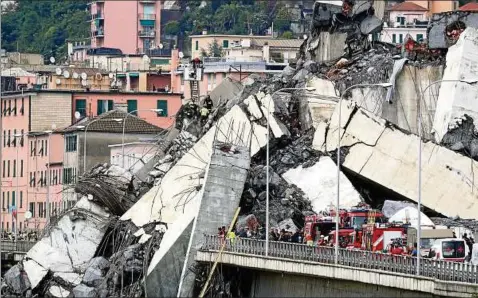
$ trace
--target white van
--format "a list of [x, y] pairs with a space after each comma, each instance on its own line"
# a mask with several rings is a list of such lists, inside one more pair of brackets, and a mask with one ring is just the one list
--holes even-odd
[[429, 257], [436, 260], [443, 260], [457, 262], [463, 262], [468, 254], [469, 253], [469, 249], [464, 240], [455, 238], [447, 238], [443, 239], [437, 239], [431, 248], [429, 253]]

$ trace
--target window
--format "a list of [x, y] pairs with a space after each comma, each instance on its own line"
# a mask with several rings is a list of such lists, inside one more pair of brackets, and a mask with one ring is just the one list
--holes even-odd
[[70, 136], [66, 136], [66, 152], [76, 152], [77, 148], [77, 135], [68, 135]]
[[421, 41], [423, 40], [423, 34], [418, 34], [417, 33], [416, 40], [420, 42]]
[[29, 203], [29, 210], [32, 214], [32, 217], [35, 217], [35, 203]]
[[223, 46], [221, 47], [226, 48], [228, 48], [229, 44], [229, 41], [227, 40], [223, 40]]
[[24, 145], [24, 129], [22, 129], [21, 132], [20, 146], [23, 147]]
[[5, 210], [5, 192], [2, 192], [2, 209]]
[[4, 129], [3, 134], [3, 146], [5, 149], [6, 145], [6, 140], [7, 134], [6, 136], [6, 132]]
[[5, 171], [6, 167], [6, 160], [3, 160], [2, 173], [2, 177], [5, 178], [6, 176], [6, 169]]
[[14, 191], [12, 191], [12, 206], [16, 207], [16, 192]]
[[43, 183], [44, 178], [43, 171], [40, 171], [40, 180], [39, 181], [40, 187], [43, 187], [44, 186]]
[[13, 113], [14, 111], [14, 116], [17, 116], [17, 99], [14, 99], [14, 106]]
[[127, 100], [127, 112], [132, 114], [133, 115], [137, 116], [137, 100], [131, 99], [133, 100]]
[[399, 34], [399, 42], [400, 44], [403, 43], [403, 34]]
[[48, 140], [45, 140], [45, 148], [44, 153], [45, 151], [45, 156], [49, 155], [48, 154]]
[[396, 43], [396, 34], [392, 34], [392, 43]]
[[12, 112], [11, 104], [11, 100], [9, 100], [8, 103], [8, 115], [11, 116], [11, 110]]
[[21, 103], [21, 107], [20, 111], [21, 115], [24, 115], [24, 98], [22, 98]]
[[79, 113], [81, 117], [86, 117], [86, 99], [77, 99], [76, 101], [75, 108], [75, 112], [77, 112]]
[[17, 160], [13, 160], [13, 171], [12, 175], [13, 173], [12, 177], [16, 177], [16, 168]]
[[401, 24], [399, 25], [404, 25], [405, 23], [405, 17], [401, 16], [400, 16], [396, 18], [398, 24], [399, 23]]
[[43, 202], [39, 202], [38, 205], [38, 217], [43, 218], [44, 212], [43, 206]]
[[12, 142], [14, 147], [16, 147], [17, 143], [17, 133], [16, 129], [14, 129], [12, 137], [13, 137], [13, 138]]
[[35, 144], [37, 144], [33, 141], [30, 142], [31, 156], [35, 156], [36, 153], [35, 150], [36, 152], [35, 148]]
[[199, 42], [197, 41], [195, 41], [195, 50], [198, 51], [199, 49]]
[[20, 203], [19, 204], [19, 208], [22, 208], [23, 204], [23, 191], [20, 191], [19, 198]]
[[75, 182], [76, 169], [72, 168], [64, 168], [63, 171], [63, 184], [71, 184]]
[[10, 160], [8, 160], [7, 163], [7, 177], [10, 177]]
[[97, 115], [100, 115], [106, 112], [113, 110], [113, 100], [98, 100], [97, 105]]
[[21, 160], [20, 163], [20, 177], [23, 177], [23, 167], [24, 163], [23, 165], [23, 160]]
[[40, 152], [39, 152], [41, 156], [44, 156], [44, 140], [41, 140], [41, 143]]
[[158, 100], [157, 103], [157, 109], [162, 111], [158, 111], [157, 114], [158, 117], [167, 117], [168, 115], [168, 104], [167, 100]]
[[7, 210], [9, 210], [10, 206], [10, 194], [7, 190]]
[[442, 242], [442, 246], [443, 258], [447, 259], [448, 258], [461, 258], [465, 257], [465, 241], [463, 240], [458, 240], [456, 241], [444, 241]]
[[8, 131], [7, 146], [10, 147], [11, 132], [9, 129]]

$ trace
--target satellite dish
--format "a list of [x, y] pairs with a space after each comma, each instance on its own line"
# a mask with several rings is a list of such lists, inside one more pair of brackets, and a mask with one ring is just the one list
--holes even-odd
[[65, 78], [69, 78], [70, 76], [70, 74], [66, 69], [63, 73], [63, 77]]
[[[52, 64], [54, 64], [56, 60], [55, 59], [54, 57], [50, 57], [50, 59], [49, 59]], [[30, 214], [31, 214], [31, 213], [30, 212]]]
[[161, 42], [159, 45], [160, 50], [161, 49], [163, 49], [163, 44]]
[[184, 57], [184, 53], [183, 52], [179, 52], [179, 58], [183, 58]]
[[88, 79], [87, 78], [87, 74], [83, 72], [82, 74], [81, 72], [81, 78], [84, 80]]
[[76, 111], [74, 115], [75, 119], [78, 120], [82, 117], [81, 116], [80, 112]]
[[58, 79], [56, 79], [55, 83], [58, 85], [62, 84], [61, 83], [61, 81], [58, 77]]
[[73, 72], [72, 76], [74, 79], [78, 79], [79, 78], [79, 74], [75, 72]]
[[62, 73], [62, 72], [61, 68], [56, 68], [56, 73], [57, 75], [61, 75]]
[[81, 82], [82, 87], [83, 86], [86, 86], [87, 84], [86, 78], [85, 80], [84, 78]]
[[113, 79], [114, 75], [113, 73], [109, 73], [108, 77], [111, 79]]
[[30, 211], [26, 211], [24, 215], [25, 219], [29, 219], [32, 218], [32, 213]]

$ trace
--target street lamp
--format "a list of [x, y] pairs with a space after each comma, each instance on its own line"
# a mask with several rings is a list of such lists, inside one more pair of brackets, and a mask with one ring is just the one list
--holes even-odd
[[87, 141], [87, 131], [89, 126], [94, 123], [100, 121], [114, 121], [119, 123], [120, 122], [124, 120], [120, 118], [100, 118], [95, 120], [94, 120], [87, 124], [86, 127], [82, 125], [75, 126], [77, 127], [75, 128], [81, 129], [85, 128], [84, 135], [84, 148], [83, 173], [86, 173], [86, 153], [87, 145], [86, 147]]
[[276, 91], [272, 94], [270, 99], [268, 103], [267, 112], [267, 130], [266, 165], [266, 220], [266, 238], [265, 255], [268, 256], [269, 246], [269, 189], [269, 161], [269, 153], [270, 131], [270, 104], [273, 100], [274, 95], [281, 91], [304, 90], [309, 91], [313, 91], [317, 88], [311, 87], [305, 87], [303, 88], [282, 88]]
[[338, 259], [339, 237], [339, 214], [340, 192], [340, 163], [341, 125], [341, 107], [342, 101], [344, 97], [348, 90], [355, 88], [374, 87], [390, 88], [393, 85], [390, 83], [378, 83], [376, 84], [357, 84], [350, 86], [344, 90], [342, 94], [339, 99], [338, 106], [338, 131], [337, 138], [338, 136], [337, 153], [337, 185], [336, 208], [336, 214], [335, 218], [336, 222], [335, 233], [335, 264], [338, 265]]
[[125, 126], [127, 118], [133, 113], [135, 112], [142, 111], [160, 112], [164, 111], [162, 110], [164, 109], [138, 109], [127, 113], [124, 118], [123, 120], [122, 137], [122, 167], [125, 168], [125, 154], [124, 149], [125, 139], [124, 141], [125, 135]]
[[421, 234], [421, 199], [422, 171], [421, 169], [422, 165], [422, 143], [423, 145], [422, 137], [422, 120], [421, 105], [421, 101], [424, 101], [424, 97], [426, 92], [430, 87], [439, 83], [448, 82], [460, 82], [465, 83], [470, 85], [478, 83], [478, 78], [473, 78], [469, 79], [462, 79], [456, 80], [450, 79], [442, 80], [438, 80], [431, 83], [423, 90], [419, 99], [418, 106], [418, 135], [419, 139], [418, 158], [418, 212], [417, 235], [417, 251], [416, 274], [419, 275], [420, 273], [420, 260], [421, 254], [420, 250]]

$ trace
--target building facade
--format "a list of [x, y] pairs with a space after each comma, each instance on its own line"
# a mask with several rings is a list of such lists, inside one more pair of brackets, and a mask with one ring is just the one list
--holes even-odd
[[404, 1], [406, 2], [399, 3], [393, 6], [388, 9], [388, 18], [384, 24], [384, 28], [380, 34], [380, 40], [384, 42], [399, 44], [403, 44], [406, 40], [408, 36], [417, 41], [422, 41], [426, 39], [428, 20], [428, 9], [417, 4], [412, 1]]
[[[2, 207], [1, 212], [3, 229], [10, 231], [28, 229], [42, 228], [46, 220], [46, 211], [47, 193], [51, 204], [50, 215], [61, 207], [61, 180], [50, 180], [50, 170], [61, 170], [62, 155], [58, 148], [63, 148], [63, 140], [61, 136], [54, 134], [55, 128], [69, 126], [72, 122], [72, 93], [48, 92], [16, 92], [11, 94], [3, 94], [1, 101], [2, 123], [2, 160], [0, 172], [2, 176]], [[25, 217], [27, 210], [33, 214], [31, 218]]]
[[134, 142], [130, 143], [124, 143], [124, 156], [123, 153], [123, 144], [117, 144], [109, 145], [110, 151], [110, 164], [115, 165], [122, 167], [124, 162], [124, 167], [130, 170], [134, 174], [139, 170], [158, 153], [159, 148], [156, 143], [146, 142]]
[[120, 49], [124, 54], [138, 54], [147, 53], [148, 50], [158, 48], [160, 43], [160, 31], [161, 1], [151, 0], [142, 0], [106, 1], [94, 1], [90, 4], [91, 20], [91, 46], [94, 48], [104, 47]]
[[[176, 93], [156, 92], [117, 92], [86, 91], [82, 92], [74, 92], [72, 96], [73, 100], [73, 113], [78, 112], [81, 117], [95, 117], [112, 110], [118, 109], [136, 115], [140, 118], [154, 125], [164, 129], [168, 128], [174, 123], [176, 114], [182, 105], [181, 94]], [[161, 109], [161, 113], [152, 110], [156, 110]]]

